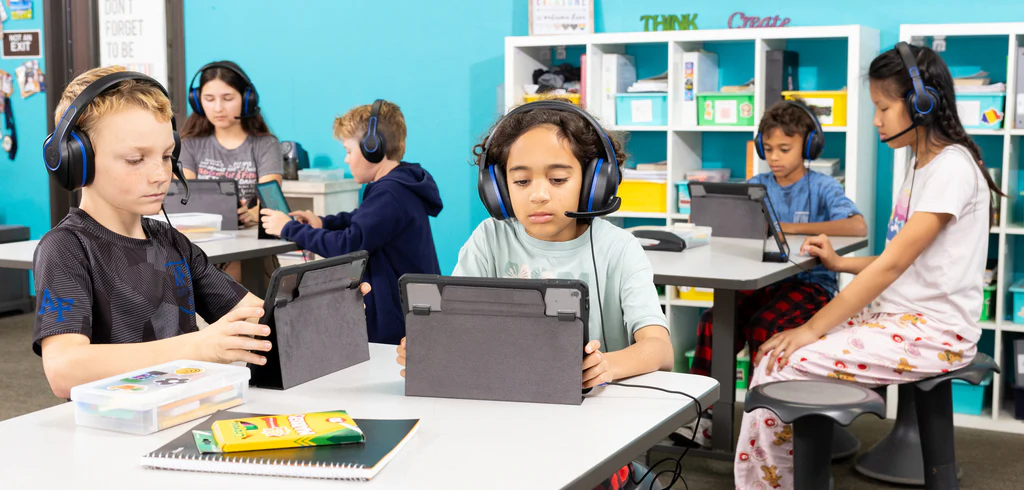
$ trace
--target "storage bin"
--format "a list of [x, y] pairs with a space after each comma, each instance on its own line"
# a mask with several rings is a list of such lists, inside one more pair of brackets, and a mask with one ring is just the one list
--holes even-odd
[[621, 211], [638, 212], [667, 213], [667, 202], [666, 198], [667, 188], [667, 182], [661, 182], [638, 180], [623, 180], [619, 186], [617, 194], [620, 198], [622, 203], [620, 209]]
[[179, 360], [142, 369], [73, 387], [70, 394], [75, 406], [75, 420], [77, 425], [143, 435], [203, 417], [217, 411], [239, 405], [246, 402], [250, 372], [248, 367], [195, 361]]
[[667, 93], [655, 92], [657, 93], [624, 93], [616, 94], [616, 125], [627, 126], [667, 126]]
[[810, 162], [810, 169], [828, 176], [837, 176], [840, 172], [840, 160], [836, 158], [820, 158]]
[[222, 230], [222, 224], [223, 216], [219, 214], [205, 213], [168, 213], [166, 219], [162, 214], [147, 216], [148, 218], [163, 222], [169, 219], [174, 228], [183, 233], [192, 232], [209, 232]]
[[979, 385], [974, 385], [962, 380], [952, 380], [952, 399], [954, 412], [975, 415], [980, 415], [989, 401], [988, 393], [991, 382], [991, 376], [987, 376]]
[[678, 213], [684, 215], [689, 215], [690, 213], [691, 198], [688, 187], [689, 181], [681, 181], [676, 183], [677, 189]]
[[690, 301], [713, 302], [713, 289], [705, 288], [700, 288], [681, 286], [678, 289], [678, 295], [680, 299]]
[[581, 101], [581, 94], [577, 93], [551, 94], [553, 93], [539, 93], [537, 94], [528, 94], [524, 96], [524, 103], [528, 103], [540, 100], [562, 99], [566, 100], [580, 107]]
[[1018, 324], [1024, 324], [1024, 278], [1014, 283], [1009, 289], [1012, 295], [1013, 315], [1013, 323]]
[[[749, 386], [750, 372], [750, 362], [749, 358], [744, 356], [742, 357], [738, 356], [736, 359], [736, 388], [745, 389]], [[691, 350], [685, 353], [688, 371], [692, 366], [693, 358], [695, 354], [695, 350]]]
[[801, 99], [817, 116], [822, 126], [847, 126], [847, 93], [844, 89], [840, 91], [784, 91], [780, 93], [787, 100]]
[[685, 173], [684, 178], [688, 181], [711, 182], [728, 182], [731, 176], [731, 169], [701, 169], [699, 170], [690, 171]]
[[979, 321], [983, 322], [988, 321], [993, 317], [993, 294], [996, 288], [996, 285], [988, 285], [983, 288], [983, 302], [981, 315]]
[[754, 94], [747, 92], [727, 93], [715, 92], [697, 94], [698, 126], [755, 126], [754, 109]]
[[1005, 92], [997, 93], [956, 93], [956, 100], [957, 112], [964, 128], [998, 129], [1003, 127], [1005, 104]]
[[339, 168], [327, 169], [321, 168], [314, 169], [306, 169], [298, 170], [298, 181], [304, 181], [319, 182], [344, 180], [351, 177], [344, 168]]

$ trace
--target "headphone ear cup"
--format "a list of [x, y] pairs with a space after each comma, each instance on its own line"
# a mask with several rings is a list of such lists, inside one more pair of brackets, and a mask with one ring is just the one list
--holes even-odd
[[252, 116], [257, 114], [259, 105], [259, 97], [254, 87], [250, 86], [245, 91], [243, 108], [245, 116]]
[[598, 210], [607, 208], [612, 200], [616, 195], [621, 178], [618, 168], [611, 162], [602, 158], [594, 158], [584, 170], [580, 201], [578, 208], [579, 212], [592, 212], [596, 209]]
[[495, 166], [486, 165], [480, 168], [478, 175], [478, 192], [482, 202], [488, 211], [490, 216], [498, 220], [503, 220], [514, 216], [508, 191], [507, 182], [503, 171]]
[[61, 166], [66, 167], [66, 179], [64, 188], [70, 191], [74, 191], [90, 184], [95, 176], [94, 154], [89, 137], [73, 129], [64, 148], [64, 162]]
[[825, 139], [823, 133], [816, 130], [813, 130], [807, 137], [807, 143], [804, 150], [803, 158], [808, 161], [812, 161], [817, 159], [820, 157], [825, 145]]
[[202, 116], [205, 116], [204, 111], [203, 113], [202, 105], [199, 99], [199, 88], [192, 88], [189, 95], [188, 100], [189, 104], [193, 110], [193, 112]]
[[379, 163], [385, 158], [386, 139], [383, 135], [375, 130], [368, 130], [361, 142], [360, 149], [365, 159], [371, 163]]
[[758, 132], [755, 141], [755, 151], [758, 157], [762, 160], [767, 160], [764, 149], [763, 144], [763, 136], [761, 132]]

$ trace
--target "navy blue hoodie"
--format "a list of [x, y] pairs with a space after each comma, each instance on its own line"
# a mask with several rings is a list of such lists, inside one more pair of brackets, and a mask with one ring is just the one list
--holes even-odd
[[436, 217], [443, 208], [437, 186], [431, 175], [418, 164], [402, 162], [399, 166], [377, 181], [367, 184], [362, 203], [355, 211], [322, 217], [323, 226], [320, 230], [296, 221], [286, 223], [280, 237], [295, 242], [301, 248], [325, 257], [334, 257], [360, 250], [369, 252], [367, 274], [372, 291], [365, 299], [369, 342], [396, 344], [405, 336], [404, 314], [402, 314], [398, 278], [407, 273], [441, 274], [428, 217]]

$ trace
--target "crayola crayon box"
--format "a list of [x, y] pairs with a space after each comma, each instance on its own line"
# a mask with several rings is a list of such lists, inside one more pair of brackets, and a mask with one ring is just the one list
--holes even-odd
[[212, 427], [213, 436], [221, 452], [232, 452], [256, 450], [358, 443], [365, 441], [364, 434], [351, 417], [343, 410], [334, 411], [267, 416], [215, 421]]
[[137, 370], [93, 382], [73, 387], [70, 394], [75, 406], [76, 425], [145, 435], [245, 403], [251, 371], [247, 367], [187, 360], [178, 360]]

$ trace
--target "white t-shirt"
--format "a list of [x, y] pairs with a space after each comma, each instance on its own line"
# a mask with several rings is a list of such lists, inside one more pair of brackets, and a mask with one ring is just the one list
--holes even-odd
[[916, 211], [951, 215], [952, 219], [904, 273], [872, 303], [872, 311], [891, 313], [921, 313], [970, 341], [977, 342], [982, 333], [978, 324], [983, 300], [983, 276], [988, 252], [990, 204], [991, 194], [981, 170], [967, 149], [958, 144], [947, 147], [928, 164], [905, 179], [888, 226], [886, 240], [887, 245]]

